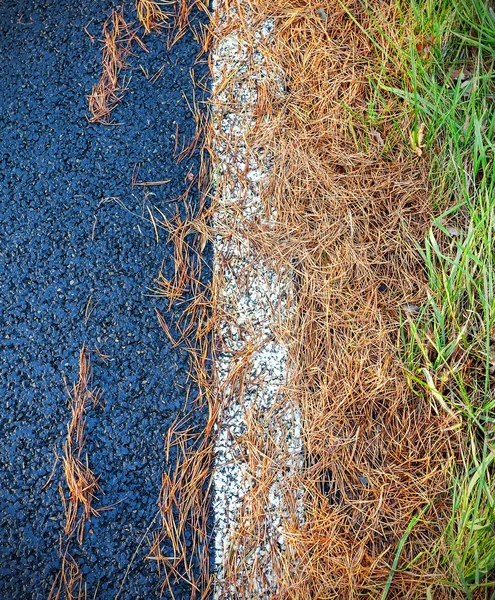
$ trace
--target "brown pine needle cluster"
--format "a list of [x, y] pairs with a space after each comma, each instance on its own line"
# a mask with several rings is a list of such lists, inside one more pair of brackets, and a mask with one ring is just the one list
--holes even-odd
[[[140, 25], [144, 30], [143, 35], [148, 35], [151, 31], [164, 29], [168, 19], [172, 17], [172, 25], [168, 29], [168, 45], [172, 46], [185, 32], [188, 26], [190, 13], [195, 4], [187, 0], [172, 3], [176, 12], [168, 13], [164, 10], [167, 3], [153, 0], [136, 0], [135, 8], [139, 24], [129, 23], [124, 19], [123, 6], [114, 10], [104, 24], [102, 34], [102, 71], [99, 81], [93, 87], [91, 93], [88, 97], [89, 121], [93, 123], [111, 124], [113, 111], [121, 100], [126, 88], [126, 82], [122, 74], [128, 67], [127, 61], [132, 52], [132, 47], [134, 43], [138, 44], [143, 50], [148, 51], [139, 34]], [[158, 79], [163, 71], [163, 67], [149, 80], [153, 83]]]
[[93, 505], [97, 492], [101, 489], [98, 483], [98, 478], [89, 467], [87, 454], [85, 450], [86, 424], [86, 414], [88, 409], [99, 402], [99, 392], [89, 390], [90, 366], [90, 360], [85, 347], [80, 351], [79, 368], [79, 378], [77, 382], [69, 393], [72, 417], [69, 423], [63, 458], [65, 479], [69, 494], [67, 498], [61, 491], [65, 508], [66, 522], [64, 530], [66, 537], [70, 538], [77, 529], [77, 541], [82, 544], [85, 524], [91, 517], [99, 514]]
[[113, 11], [103, 26], [102, 69], [100, 80], [94, 85], [91, 93], [88, 97], [88, 103], [90, 115], [89, 121], [93, 123], [97, 122], [107, 124], [111, 123], [111, 114], [119, 102], [126, 87], [125, 81], [121, 76], [122, 71], [127, 68], [127, 60], [132, 51], [132, 46], [134, 42], [145, 48], [132, 24], [126, 22], [123, 15], [123, 6], [122, 8]]
[[49, 595], [49, 600], [58, 600], [63, 597], [67, 600], [83, 600], [86, 596], [82, 575], [76, 562], [69, 552], [74, 536], [81, 547], [83, 543], [85, 523], [101, 512], [93, 507], [97, 494], [101, 489], [99, 479], [90, 468], [88, 456], [85, 448], [86, 440], [86, 414], [89, 408], [95, 406], [100, 400], [100, 392], [90, 390], [90, 361], [87, 349], [83, 345], [79, 358], [79, 377], [72, 390], [68, 390], [71, 412], [71, 419], [68, 425], [63, 459], [65, 482], [68, 493], [60, 485], [60, 492], [64, 508], [65, 518], [64, 534], [60, 542], [61, 568], [57, 575]]
[[[216, 418], [216, 406], [211, 391], [211, 343], [215, 317], [211, 312], [212, 291], [202, 281], [200, 258], [208, 236], [208, 210], [203, 210], [195, 217], [181, 219], [178, 215], [169, 221], [161, 214], [156, 224], [168, 232], [175, 251], [175, 275], [171, 281], [159, 275], [155, 292], [167, 298], [171, 305], [187, 297], [190, 302], [176, 325], [179, 335], [177, 340], [172, 337], [166, 319], [158, 312], [158, 320], [174, 347], [180, 345], [188, 349], [190, 360], [190, 376], [200, 393], [195, 403], [195, 410], [207, 410], [207, 424], [202, 432], [191, 426], [188, 418], [177, 420], [169, 430], [165, 443], [165, 452], [168, 462], [172, 452], [178, 455], [178, 459], [162, 477], [162, 486], [158, 503], [162, 523], [160, 529], [154, 532], [153, 541], [148, 558], [156, 563], [163, 578], [162, 593], [168, 590], [173, 598], [173, 582], [179, 581], [189, 583], [191, 590], [191, 599], [207, 597], [211, 590], [211, 580], [209, 576], [208, 524], [210, 495], [209, 482], [213, 465], [212, 443]], [[170, 542], [173, 548], [173, 555], [165, 552], [164, 546]], [[207, 168], [203, 162], [202, 171]]]
[[154, 0], [136, 0], [136, 11], [139, 21], [143, 27], [146, 34], [150, 33], [153, 30], [158, 29], [164, 25], [168, 17], [167, 13], [163, 10], [164, 4], [163, 2], [158, 2]]
[[73, 557], [69, 555], [67, 549], [62, 555], [62, 564], [61, 569], [57, 575], [51, 588], [48, 600], [86, 600], [87, 596], [84, 586], [83, 577], [77, 564]]

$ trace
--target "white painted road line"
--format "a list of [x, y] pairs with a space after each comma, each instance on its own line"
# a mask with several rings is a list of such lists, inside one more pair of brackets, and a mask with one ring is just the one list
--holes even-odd
[[[276, 590], [271, 568], [269, 543], [262, 542], [246, 558], [239, 547], [239, 531], [248, 529], [253, 524], [245, 521], [250, 510], [246, 503], [260, 475], [249, 456], [249, 445], [245, 441], [253, 432], [259, 439], [264, 418], [273, 444], [280, 446], [281, 461], [285, 461], [272, 481], [262, 529], [268, 533], [267, 538], [283, 543], [280, 530], [282, 505], [278, 489], [281, 475], [292, 467], [286, 456], [301, 456], [300, 417], [282, 398], [282, 392], [287, 380], [287, 362], [288, 350], [277, 334], [279, 323], [285, 320], [292, 291], [289, 273], [276, 273], [250, 245], [248, 230], [261, 220], [268, 228], [270, 224], [262, 215], [261, 189], [269, 168], [267, 164], [255, 164], [246, 143], [246, 134], [253, 125], [257, 98], [256, 76], [263, 77], [263, 61], [260, 53], [244, 44], [236, 33], [231, 33], [220, 40], [213, 52], [213, 90], [216, 107], [213, 114], [215, 133], [214, 151], [217, 161], [214, 171], [218, 209], [215, 217], [214, 266], [215, 276], [220, 283], [219, 300], [223, 316], [219, 329], [217, 342], [221, 348], [216, 365], [218, 388], [222, 406], [216, 441], [216, 467], [213, 475], [215, 528], [214, 565], [219, 582], [216, 591], [216, 598], [235, 597], [235, 589], [242, 581], [232, 581], [231, 573], [246, 572], [252, 564], [262, 564], [266, 577], [249, 580], [250, 597], [262, 598], [271, 596]], [[215, 8], [220, 24], [236, 18], [235, 9], [227, 8], [220, 1]], [[266, 23], [256, 34], [260, 40], [270, 34], [272, 23]], [[235, 90], [223, 83], [230, 77], [235, 78]], [[257, 439], [261, 447], [264, 440]]]

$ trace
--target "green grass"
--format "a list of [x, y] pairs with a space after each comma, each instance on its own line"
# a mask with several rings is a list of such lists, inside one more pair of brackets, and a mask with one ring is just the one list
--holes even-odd
[[402, 331], [403, 358], [414, 389], [428, 397], [437, 410], [447, 410], [464, 437], [464, 448], [453, 473], [452, 490], [452, 516], [441, 541], [433, 551], [439, 556], [449, 576], [446, 584], [467, 598], [495, 598], [495, 287], [494, 274], [495, 252], [495, 10], [480, 0], [454, 2], [445, 0], [422, 2], [413, 0], [414, 36], [402, 58], [409, 85], [385, 88], [405, 99], [414, 115], [414, 131], [425, 125], [424, 149], [431, 158], [431, 202], [436, 215], [427, 238], [420, 250], [430, 289], [428, 300], [417, 317], [404, 319]]
[[[403, 19], [404, 33], [393, 62], [403, 76], [403, 81], [395, 72], [393, 82], [386, 74], [374, 85], [375, 93], [370, 102], [367, 128], [372, 129], [387, 106], [386, 95], [391, 93], [402, 99], [412, 118], [411, 131], [399, 131], [403, 143], [410, 143], [411, 151], [427, 155], [430, 161], [430, 201], [435, 217], [425, 242], [418, 249], [429, 284], [429, 297], [417, 316], [406, 315], [402, 323], [402, 356], [413, 389], [428, 398], [437, 411], [446, 411], [463, 438], [463, 447], [452, 472], [451, 517], [440, 541], [432, 550], [432, 565], [436, 560], [444, 566], [448, 579], [439, 583], [452, 589], [452, 597], [495, 599], [495, 179], [495, 3], [481, 0], [397, 0], [398, 10]], [[404, 542], [418, 520], [414, 517], [399, 547], [383, 597], [387, 596]], [[362, 2], [375, 24], [380, 23], [367, 0]], [[380, 56], [380, 44], [365, 31], [372, 43]], [[404, 126], [398, 119], [396, 130]], [[392, 41], [378, 25], [381, 34]], [[349, 18], [357, 21], [348, 9]], [[426, 597], [435, 597], [430, 590]]]

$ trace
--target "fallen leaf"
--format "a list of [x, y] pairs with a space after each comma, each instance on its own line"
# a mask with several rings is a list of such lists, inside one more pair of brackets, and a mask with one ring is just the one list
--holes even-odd
[[460, 235], [460, 231], [454, 226], [447, 226], [446, 229], [451, 236], [455, 237]]
[[431, 54], [431, 46], [436, 43], [436, 38], [433, 36], [427, 36], [424, 40], [417, 43], [416, 46], [417, 51], [421, 58], [425, 60], [429, 58]]
[[459, 79], [463, 82], [472, 77], [473, 73], [465, 67], [461, 67], [463, 68], [453, 69], [450, 73], [450, 79], [456, 83]]
[[453, 237], [455, 237], [460, 236], [461, 232], [457, 227], [452, 225], [448, 225], [447, 221], [443, 218], [439, 220], [439, 223], [444, 226], [446, 231]]
[[374, 138], [378, 145], [378, 146], [383, 147], [384, 145], [384, 141], [379, 131], [375, 130], [376, 129], [371, 129], [370, 132], [371, 136]]
[[418, 305], [410, 303], [406, 303], [402, 305], [402, 309], [406, 312], [411, 312], [409, 313], [415, 314], [419, 313], [420, 309]]
[[409, 135], [410, 143], [414, 153], [418, 156], [422, 156], [425, 144], [423, 143], [426, 131], [426, 125], [423, 123], [421, 123], [417, 130], [411, 130]]

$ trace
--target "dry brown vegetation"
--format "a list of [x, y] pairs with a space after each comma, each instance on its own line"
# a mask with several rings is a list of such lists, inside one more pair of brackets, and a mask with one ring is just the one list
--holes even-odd
[[99, 392], [89, 390], [90, 370], [90, 360], [86, 348], [84, 347], [80, 351], [79, 366], [79, 378], [77, 382], [69, 393], [72, 417], [68, 427], [63, 459], [65, 480], [70, 495], [67, 499], [61, 487], [61, 494], [64, 502], [66, 519], [64, 531], [67, 538], [71, 537], [73, 533], [77, 532], [77, 541], [81, 544], [83, 539], [85, 522], [93, 516], [97, 516], [98, 512], [93, 506], [96, 495], [100, 488], [97, 477], [90, 468], [88, 462], [88, 456], [85, 449], [86, 427], [86, 414], [88, 409], [99, 402]]
[[153, 0], [136, 0], [136, 12], [139, 20], [145, 30], [146, 35], [155, 29], [158, 29], [163, 26], [168, 17], [167, 13], [163, 9], [164, 3], [160, 2], [156, 2]]
[[[174, 598], [172, 581], [187, 581], [191, 588], [191, 598], [207, 597], [211, 590], [208, 538], [208, 525], [210, 494], [209, 484], [213, 463], [214, 426], [216, 421], [218, 407], [211, 389], [211, 345], [215, 316], [212, 310], [212, 296], [210, 288], [202, 283], [200, 258], [209, 233], [207, 210], [194, 217], [182, 221], [178, 215], [169, 221], [161, 214], [156, 223], [167, 230], [174, 247], [175, 278], [169, 282], [161, 273], [157, 280], [156, 293], [168, 298], [171, 304], [185, 297], [192, 299], [176, 325], [180, 333], [178, 340], [173, 338], [165, 318], [158, 312], [158, 319], [166, 335], [175, 346], [180, 344], [188, 348], [191, 366], [190, 377], [200, 392], [195, 404], [198, 409], [206, 409], [208, 416], [207, 424], [201, 433], [188, 419], [177, 420], [170, 429], [164, 444], [168, 463], [172, 451], [177, 452], [179, 457], [176, 463], [162, 475], [162, 486], [158, 504], [161, 518], [161, 528], [153, 533], [153, 541], [148, 558], [155, 562], [163, 577], [162, 592], [168, 591]], [[173, 556], [164, 550], [163, 545], [172, 543]], [[204, 180], [206, 166], [203, 162], [199, 179]]]
[[68, 554], [67, 547], [65, 551], [61, 551], [61, 568], [56, 577], [49, 593], [48, 600], [85, 600], [87, 596], [84, 586], [83, 578], [78, 565], [74, 558]]
[[[143, 29], [143, 36], [157, 30], [167, 29], [167, 35], [169, 48], [183, 36], [189, 25], [189, 18], [191, 11], [196, 5], [206, 10], [203, 4], [198, 1], [180, 0], [169, 2], [161, 2], [154, 0], [136, 0], [135, 8], [138, 21], [138, 25], [126, 22], [124, 15], [124, 6], [114, 9], [103, 25], [102, 36], [102, 57], [101, 61], [102, 69], [99, 81], [93, 87], [88, 99], [88, 107], [90, 115], [87, 119], [92, 123], [111, 124], [113, 111], [121, 100], [127, 86], [125, 78], [122, 74], [128, 67], [128, 59], [132, 54], [133, 44], [139, 45], [143, 50], [148, 51], [140, 36], [140, 25]], [[149, 80], [153, 83], [158, 79], [164, 69], [163, 65], [161, 69]], [[164, 10], [168, 6], [172, 7], [170, 11]]]
[[[293, 267], [296, 283], [296, 311], [285, 331], [294, 369], [289, 385], [291, 398], [302, 414], [305, 463], [298, 480], [289, 483], [303, 490], [304, 522], [286, 531], [287, 552], [272, 556], [281, 598], [353, 598], [365, 594], [378, 598], [384, 590], [400, 540], [414, 517], [425, 512], [404, 545], [388, 596], [402, 599], [425, 595], [427, 587], [440, 579], [441, 568], [428, 564], [428, 556], [441, 531], [445, 507], [442, 499], [450, 482], [446, 478], [454, 434], [447, 432], [452, 423], [409, 388], [397, 351], [401, 310], [421, 304], [426, 291], [419, 258], [412, 249], [414, 240], [422, 240], [430, 223], [425, 165], [404, 144], [412, 125], [405, 108], [392, 98], [377, 99], [374, 86], [385, 72], [388, 82], [401, 75], [392, 61], [396, 47], [400, 47], [398, 19], [390, 2], [374, 2], [368, 9], [362, 2], [325, 2], [320, 4], [285, 2], [253, 3], [255, 23], [274, 15], [275, 29], [263, 51], [269, 72], [282, 72], [286, 93], [280, 98], [269, 83], [258, 91], [261, 110], [250, 139], [253, 148], [264, 148], [274, 160], [263, 198], [266, 210], [276, 209], [277, 221], [272, 230], [251, 233], [262, 251], [279, 266]], [[421, 558], [403, 572], [404, 566], [417, 557]], [[370, 128], [370, 109], [377, 112]], [[374, 48], [368, 35], [380, 44]]]
[[133, 24], [129, 24], [124, 20], [123, 7], [112, 11], [111, 15], [105, 22], [103, 27], [102, 52], [102, 71], [99, 82], [94, 85], [91, 93], [88, 97], [88, 105], [90, 114], [89, 121], [93, 123], [97, 122], [107, 124], [111, 123], [111, 114], [121, 99], [122, 95], [126, 88], [125, 80], [121, 76], [121, 72], [127, 68], [127, 60], [131, 53], [134, 41], [145, 48]]
[[99, 477], [94, 474], [89, 465], [88, 455], [85, 448], [86, 436], [86, 414], [89, 408], [93, 407], [101, 400], [99, 391], [90, 389], [90, 360], [87, 349], [83, 345], [79, 358], [79, 379], [68, 393], [70, 401], [71, 419], [68, 424], [63, 460], [65, 483], [66, 488], [60, 485], [60, 494], [63, 502], [65, 518], [64, 533], [60, 542], [61, 568], [54, 582], [48, 600], [57, 600], [62, 597], [68, 600], [81, 600], [87, 596], [78, 564], [69, 552], [74, 536], [80, 547], [83, 543], [85, 523], [93, 517], [98, 516], [100, 511], [93, 506], [97, 494], [101, 489], [98, 481]]
[[[414, 242], [422, 240], [431, 222], [428, 183], [428, 157], [411, 144], [421, 126], [412, 120], [408, 106], [379, 87], [380, 82], [404, 84], [396, 50], [408, 44], [407, 11], [399, 16], [393, 2], [348, 0], [221, 2], [207, 43], [212, 51], [233, 31], [250, 51], [242, 66], [223, 73], [209, 102], [212, 115], [246, 110], [238, 96], [239, 81], [251, 78], [256, 91], [256, 106], [242, 142], [252, 160], [271, 165], [261, 193], [266, 220], [244, 218], [240, 204], [235, 227], [215, 223], [215, 234], [248, 238], [258, 255], [278, 271], [294, 273], [294, 305], [278, 335], [289, 348], [291, 372], [282, 402], [290, 402], [301, 413], [304, 455], [297, 473], [285, 479], [282, 495], [285, 506], [282, 548], [264, 526], [270, 489], [284, 452], [267, 433], [267, 419], [254, 415], [247, 435], [239, 442], [245, 462], [257, 476], [257, 483], [244, 499], [241, 512], [245, 517], [230, 545], [227, 567], [219, 586], [225, 598], [266, 597], [255, 591], [270, 567], [277, 589], [270, 597], [297, 599], [404, 598], [461, 598], [463, 593], [442, 587], [443, 567], [432, 552], [449, 517], [449, 468], [458, 457], [459, 441], [456, 417], [436, 410], [426, 397], [410, 389], [398, 349], [401, 318], [407, 319], [424, 300], [428, 289]], [[192, 372], [209, 407], [209, 422], [199, 447], [186, 444], [187, 428], [178, 427], [167, 443], [180, 443], [184, 460], [164, 481], [161, 503], [163, 525], [153, 552], [172, 578], [188, 572], [193, 597], [206, 596], [211, 582], [205, 571], [200, 581], [191, 575], [191, 554], [185, 544], [187, 530], [193, 530], [193, 552], [201, 552], [206, 538], [208, 475], [212, 462], [213, 428], [225, 401], [242, 402], [245, 372], [238, 364], [229, 381], [236, 397], [225, 398], [206, 359], [218, 350], [218, 322], [225, 317], [217, 302], [221, 268], [206, 292], [197, 287], [198, 299], [187, 311], [197, 328]], [[216, 207], [214, 194], [212, 210], [196, 221], [168, 227], [180, 257], [189, 252], [183, 232], [199, 232], [198, 240], [213, 235], [206, 225]], [[244, 168], [231, 163], [215, 181], [217, 198], [225, 189], [235, 189], [239, 201], [250, 184]], [[210, 154], [212, 173], [219, 165], [218, 147], [232, 145], [232, 137], [211, 123], [205, 132], [205, 151]], [[174, 299], [179, 289], [190, 293], [191, 264], [184, 257], [178, 262], [176, 282], [162, 282], [164, 293]], [[160, 536], [171, 539], [177, 552], [173, 559], [159, 556]], [[250, 557], [261, 542], [269, 549], [267, 560], [253, 563]], [[305, 517], [299, 519], [293, 491], [301, 496]], [[259, 35], [261, 26], [272, 18], [273, 30], [265, 37]], [[209, 337], [217, 335], [209, 350]]]

